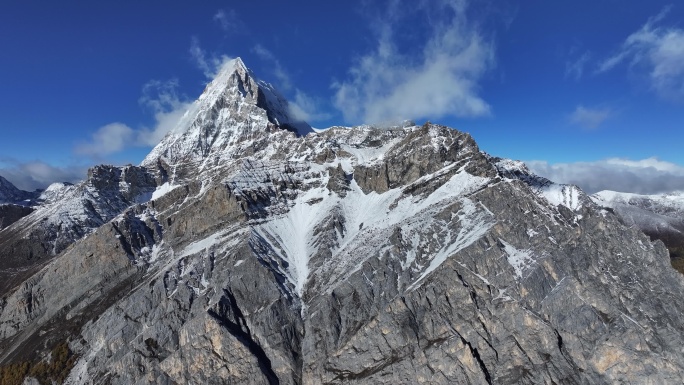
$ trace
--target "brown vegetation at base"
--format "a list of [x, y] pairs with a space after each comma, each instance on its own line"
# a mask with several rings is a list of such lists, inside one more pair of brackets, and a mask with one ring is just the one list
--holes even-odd
[[684, 274], [684, 258], [682, 257], [671, 258], [671, 264], [674, 269], [683, 274]]
[[68, 348], [68, 343], [65, 341], [56, 346], [52, 351], [50, 357], [50, 361], [26, 362], [16, 363], [0, 366], [0, 385], [21, 385], [27, 376], [36, 378], [41, 385], [49, 385], [53, 383], [62, 384], [73, 367], [77, 358]]

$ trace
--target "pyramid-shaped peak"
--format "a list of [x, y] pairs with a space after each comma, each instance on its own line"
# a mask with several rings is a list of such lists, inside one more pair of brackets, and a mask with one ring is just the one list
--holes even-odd
[[214, 79], [210, 82], [197, 100], [191, 105], [175, 126], [150, 153], [143, 161], [143, 165], [156, 164], [161, 157], [169, 165], [202, 159], [213, 153], [234, 151], [236, 143], [241, 141], [237, 138], [253, 136], [257, 132], [269, 132], [273, 126], [302, 135], [312, 132], [311, 127], [292, 113], [288, 101], [270, 84], [258, 79], [239, 57], [234, 59], [224, 61]]
[[233, 59], [225, 60], [220, 67], [215, 78], [219, 78], [222, 75], [227, 75], [229, 76], [236, 72], [242, 74], [244, 74], [250, 71], [240, 57], [238, 57]]
[[214, 77], [214, 79], [209, 83], [200, 97], [200, 100], [205, 99], [212, 96], [215, 97], [225, 92], [226, 88], [235, 85], [236, 81], [243, 84], [243, 89], [245, 86], [254, 92], [258, 86], [258, 80], [251, 71], [247, 67], [240, 57], [233, 59], [225, 60]]
[[209, 83], [197, 101], [205, 105], [204, 110], [218, 101], [222, 106], [226, 100], [238, 101], [238, 104], [252, 104], [265, 111], [269, 121], [286, 129], [297, 132], [301, 136], [313, 131], [308, 124], [292, 114], [287, 100], [273, 85], [260, 79], [248, 68], [239, 56], [234, 59], [225, 60], [214, 79]]
[[236, 70], [240, 69], [244, 70], [247, 70], [247, 68], [243, 61], [240, 57], [236, 57], [236, 58], [232, 60], [234, 69]]

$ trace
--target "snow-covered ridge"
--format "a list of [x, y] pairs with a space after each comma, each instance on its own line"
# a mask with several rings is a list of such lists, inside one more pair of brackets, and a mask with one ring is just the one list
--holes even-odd
[[113, 218], [130, 206], [140, 201], [142, 197], [150, 196], [156, 185], [153, 177], [144, 169], [132, 166], [119, 167], [103, 165], [91, 168], [87, 179], [77, 185], [66, 183], [54, 183], [41, 193], [34, 211], [16, 223], [14, 229], [21, 233], [23, 237], [39, 237], [45, 244], [47, 253], [54, 255], [60, 252], [73, 242], [82, 238]]
[[504, 177], [510, 179], [518, 179], [526, 183], [532, 188], [541, 196], [554, 206], [562, 205], [574, 211], [581, 209], [584, 204], [590, 202], [588, 197], [578, 186], [566, 184], [559, 184], [537, 175], [532, 172], [523, 162], [509, 159], [497, 158], [492, 158], [495, 162], [495, 166]]
[[53, 203], [65, 197], [69, 192], [75, 188], [74, 184], [68, 183], [57, 182], [52, 184], [45, 189], [40, 195], [38, 199], [45, 204]]
[[619, 215], [625, 223], [636, 226], [643, 231], [653, 236], [665, 237], [666, 244], [673, 242], [677, 238], [682, 238], [684, 233], [684, 193], [680, 192], [652, 195], [644, 195], [611, 191], [602, 191], [590, 196], [597, 205], [611, 209]]
[[681, 219], [684, 218], [684, 192], [674, 192], [663, 194], [645, 195], [604, 190], [591, 195], [591, 198], [598, 204], [605, 206], [612, 207], [618, 205], [628, 205], [637, 207], [651, 211], [655, 213]]

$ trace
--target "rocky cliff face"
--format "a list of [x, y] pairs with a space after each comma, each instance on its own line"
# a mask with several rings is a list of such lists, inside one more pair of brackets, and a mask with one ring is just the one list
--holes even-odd
[[[559, 186], [530, 174], [521, 164], [484, 155], [468, 134], [438, 125], [376, 128], [334, 128], [304, 137], [282, 127], [283, 119], [252, 95], [263, 87], [240, 63], [224, 71], [199, 100], [197, 105], [214, 107], [190, 112], [144, 161], [134, 190], [90, 184], [121, 199], [89, 232], [6, 293], [0, 304], [0, 361], [19, 362], [60, 342], [67, 330], [71, 348], [79, 357], [66, 382], [70, 384], [335, 384], [339, 383], [520, 384], [679, 384], [683, 382], [684, 278], [670, 268], [666, 249], [594, 203], [574, 186]], [[150, 199], [136, 199], [145, 191]]]
[[146, 168], [133, 166], [119, 167], [100, 165], [89, 170], [87, 179], [79, 185], [58, 184], [51, 186], [39, 196], [40, 203], [11, 225], [0, 231], [0, 296], [5, 296], [10, 289], [34, 273], [53, 257], [59, 254], [75, 241], [81, 239], [109, 221], [136, 202], [148, 200], [158, 183], [155, 177], [160, 173]]

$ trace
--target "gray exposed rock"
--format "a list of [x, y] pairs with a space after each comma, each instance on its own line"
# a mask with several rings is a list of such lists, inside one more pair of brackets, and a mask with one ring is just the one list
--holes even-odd
[[[0, 306], [0, 361], [7, 363], [24, 359], [70, 334], [70, 347], [81, 357], [68, 378], [67, 384], [371, 384], [614, 384], [681, 384], [683, 380], [684, 278], [669, 267], [666, 249], [595, 204], [573, 187], [530, 183], [537, 178], [480, 152], [470, 135], [434, 124], [376, 130], [368, 127], [336, 128], [303, 137], [278, 129], [267, 119], [251, 128], [216, 125], [225, 140], [199, 153], [157, 148], [146, 162], [164, 169], [149, 176], [159, 188], [150, 201], [134, 204], [132, 191], [124, 197], [130, 204], [85, 237], [65, 249], [5, 296]], [[192, 123], [176, 137], [193, 144]], [[105, 169], [94, 174], [117, 175], [115, 170]], [[100, 190], [108, 191], [114, 186], [103, 181]], [[145, 173], [137, 180], [150, 182]]]

